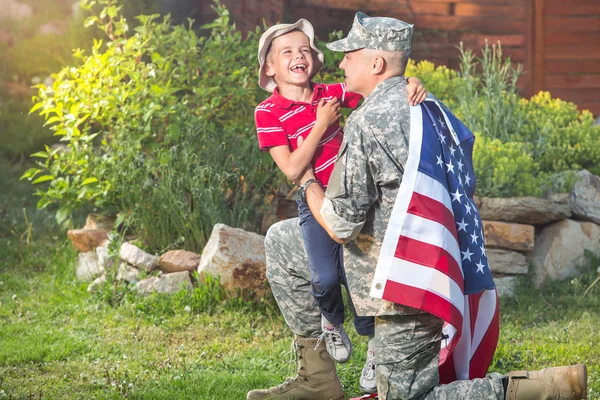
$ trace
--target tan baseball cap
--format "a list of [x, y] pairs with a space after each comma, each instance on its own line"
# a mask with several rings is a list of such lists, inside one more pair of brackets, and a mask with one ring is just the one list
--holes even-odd
[[287, 33], [294, 30], [298, 30], [304, 33], [309, 39], [311, 48], [316, 55], [314, 58], [314, 66], [312, 75], [310, 76], [311, 80], [318, 72], [322, 66], [324, 61], [324, 54], [314, 45], [314, 29], [310, 22], [304, 19], [300, 19], [295, 24], [281, 24], [275, 25], [266, 30], [262, 35], [259, 42], [258, 52], [259, 70], [259, 86], [263, 89], [269, 92], [273, 92], [276, 84], [272, 77], [267, 76], [264, 70], [267, 50], [274, 39]]

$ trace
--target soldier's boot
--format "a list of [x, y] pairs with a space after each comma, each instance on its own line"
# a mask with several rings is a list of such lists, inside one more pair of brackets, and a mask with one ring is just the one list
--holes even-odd
[[509, 379], [506, 396], [506, 400], [562, 400], [571, 399], [576, 400], [587, 399], [587, 369], [585, 363], [572, 366], [546, 368], [539, 371], [515, 371], [508, 374]]
[[267, 389], [259, 389], [248, 392], [246, 400], [262, 400], [266, 399], [289, 400], [295, 399], [302, 400], [344, 400], [344, 395], [342, 387], [336, 372], [334, 361], [329, 356], [324, 342], [317, 343], [318, 339], [297, 337], [295, 341], [295, 350], [298, 363], [297, 376], [289, 378], [281, 384]]

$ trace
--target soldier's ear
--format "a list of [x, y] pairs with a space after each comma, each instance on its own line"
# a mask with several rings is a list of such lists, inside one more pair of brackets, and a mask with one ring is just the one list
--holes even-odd
[[385, 70], [386, 62], [384, 58], [380, 56], [376, 56], [372, 58], [371, 69], [371, 74], [374, 75], [378, 75], [382, 74]]

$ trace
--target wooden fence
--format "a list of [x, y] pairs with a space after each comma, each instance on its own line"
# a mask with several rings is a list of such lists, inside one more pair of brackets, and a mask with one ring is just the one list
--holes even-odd
[[328, 33], [335, 29], [349, 31], [355, 11], [360, 10], [372, 16], [391, 16], [415, 24], [412, 57], [417, 60], [425, 59], [454, 68], [458, 67], [458, 46], [462, 41], [464, 46], [475, 50], [482, 47], [486, 40], [491, 44], [500, 41], [505, 55], [510, 56], [512, 61], [523, 65], [524, 72], [519, 84], [522, 94], [527, 97], [541, 90], [549, 90], [553, 96], [577, 103], [583, 109], [589, 109], [596, 115], [600, 114], [600, 0], [266, 0], [257, 8], [258, 0], [223, 0], [224, 4], [228, 5], [243, 28], [250, 29], [264, 17], [268, 25], [281, 21], [290, 22], [302, 17], [311, 21], [320, 37], [326, 39]]

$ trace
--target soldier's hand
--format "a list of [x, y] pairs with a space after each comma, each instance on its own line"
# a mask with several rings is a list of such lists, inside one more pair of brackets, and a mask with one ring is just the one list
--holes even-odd
[[415, 77], [410, 77], [407, 87], [409, 105], [414, 106], [423, 102], [427, 95], [427, 91], [420, 80]]

